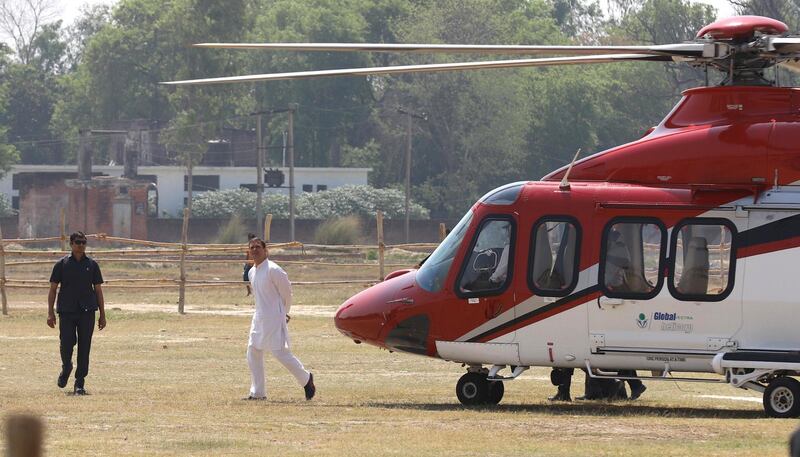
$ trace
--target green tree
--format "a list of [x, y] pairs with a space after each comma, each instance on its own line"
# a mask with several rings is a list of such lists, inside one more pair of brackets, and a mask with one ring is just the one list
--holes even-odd
[[51, 140], [52, 134], [49, 127], [54, 107], [60, 90], [59, 77], [65, 70], [66, 45], [61, 38], [61, 21], [38, 26], [38, 34], [31, 38], [25, 48], [25, 61], [18, 60], [10, 62], [3, 70], [2, 81], [6, 96], [6, 109], [0, 113], [0, 122], [8, 128], [8, 138], [17, 148], [24, 163], [51, 163], [60, 161], [62, 148], [60, 144]]
[[[413, 180], [417, 185], [412, 194], [438, 214], [461, 214], [484, 192], [506, 182], [525, 178], [524, 165], [527, 154], [525, 141], [532, 107], [526, 92], [526, 82], [530, 70], [493, 70], [400, 76], [390, 80], [385, 99], [415, 111], [428, 113], [426, 122], [415, 121]], [[397, 25], [397, 33], [402, 42], [486, 44], [507, 44], [550, 43], [564, 40], [552, 16], [549, 4], [542, 1], [476, 0], [462, 1], [447, 0], [417, 5], [409, 17]], [[387, 181], [400, 182], [404, 151], [401, 130], [404, 122], [402, 117], [395, 115], [393, 119], [381, 119], [388, 128], [384, 129], [381, 152]], [[396, 63], [419, 62], [420, 56], [399, 56]], [[452, 57], [433, 56], [428, 61], [443, 61]]]
[[[77, 130], [89, 126], [104, 126], [115, 120], [145, 119], [168, 121], [187, 109], [174, 101], [182, 98], [170, 96], [176, 92], [158, 83], [175, 79], [216, 76], [237, 71], [238, 60], [228, 55], [189, 47], [193, 43], [211, 41], [241, 41], [243, 31], [251, 27], [250, 0], [236, 0], [220, 2], [208, 0], [177, 0], [165, 3], [155, 0], [121, 0], [114, 8], [107, 23], [103, 11], [90, 11], [78, 37], [86, 43], [84, 50], [73, 51], [81, 60], [76, 71], [64, 79], [64, 95], [56, 106], [53, 124], [55, 130], [65, 137], [74, 137]], [[237, 103], [237, 88], [221, 86], [202, 90], [204, 99], [215, 99], [213, 103], [195, 108], [194, 113], [202, 113], [202, 121], [219, 120], [226, 107]]]
[[[284, 108], [291, 103], [297, 103], [299, 108], [295, 121], [295, 160], [297, 164], [307, 166], [339, 166], [341, 162], [341, 148], [348, 144], [361, 145], [347, 137], [369, 119], [372, 100], [369, 86], [364, 78], [345, 78], [287, 81], [255, 85], [255, 93], [257, 109]], [[272, 0], [257, 18], [255, 26], [247, 40], [258, 42], [361, 42], [378, 31], [372, 30], [365, 16], [384, 4], [388, 10], [393, 2], [384, 1], [372, 6], [368, 0]], [[370, 66], [369, 56], [358, 53], [261, 53], [255, 52], [248, 55], [250, 73], [256, 73]], [[285, 118], [273, 117], [272, 131], [285, 129]], [[273, 134], [273, 146], [279, 142], [280, 135]]]
[[193, 168], [199, 165], [208, 150], [208, 142], [215, 136], [215, 130], [212, 124], [202, 121], [198, 113], [203, 111], [197, 107], [204, 105], [198, 98], [182, 94], [184, 98], [184, 110], [180, 111], [170, 122], [168, 129], [162, 131], [161, 140], [168, 150], [173, 153], [178, 163], [187, 166], [187, 186], [188, 196], [186, 206], [191, 212], [193, 192]]
[[[9, 144], [8, 137], [8, 130], [5, 117], [0, 117], [0, 178], [9, 170], [11, 165], [19, 161], [19, 153], [15, 146]], [[8, 85], [5, 81], [5, 74], [10, 64], [10, 56], [11, 52], [9, 48], [0, 43], [0, 75], [2, 75], [3, 81], [0, 85], [0, 113], [8, 113], [7, 100], [7, 95]]]

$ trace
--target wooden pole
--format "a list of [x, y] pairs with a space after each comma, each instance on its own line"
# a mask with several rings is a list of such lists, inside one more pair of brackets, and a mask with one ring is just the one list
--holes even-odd
[[440, 223], [439, 226], [439, 238], [440, 242], [443, 241], [446, 236], [446, 228], [445, 223]]
[[256, 206], [256, 229], [261, 225], [263, 218], [263, 199], [264, 184], [263, 180], [264, 176], [264, 153], [262, 133], [262, 114], [260, 113], [256, 116], [257, 122], [256, 130], [257, 138], [257, 144], [256, 148], [257, 156], [257, 163]]
[[294, 115], [297, 108], [297, 104], [293, 103], [289, 104], [288, 119], [288, 143], [287, 147], [288, 151], [289, 181], [289, 207], [290, 229], [290, 241], [295, 241], [295, 211], [294, 166], [294, 156], [295, 152], [294, 147]]
[[5, 263], [5, 259], [4, 244], [2, 240], [2, 229], [0, 226], [0, 296], [2, 303], [2, 315], [8, 315], [8, 310], [6, 290], [6, 280]]
[[189, 208], [184, 208], [182, 231], [182, 249], [180, 255], [180, 284], [179, 295], [178, 310], [180, 314], [184, 314], [185, 296], [186, 279], [185, 260], [187, 248], [187, 244], [188, 224], [190, 211]]
[[7, 420], [6, 429], [7, 457], [38, 457], [42, 456], [43, 426], [41, 420], [35, 416], [27, 415], [10, 415]]
[[383, 223], [383, 215], [382, 211], [377, 211], [377, 238], [378, 246], [379, 268], [379, 277], [378, 279], [382, 281], [385, 276], [385, 269], [384, 254], [385, 246], [384, 242]]
[[61, 244], [61, 250], [66, 252], [67, 248], [66, 228], [65, 219], [65, 209], [61, 207], [60, 212], [60, 226], [61, 234], [60, 232]]
[[264, 239], [265, 243], [269, 243], [270, 242], [271, 234], [271, 224], [273, 215], [271, 214], [267, 214], [264, 223]]
[[404, 211], [404, 224], [405, 242], [409, 244], [410, 230], [410, 224], [409, 220], [410, 216], [410, 185], [411, 163], [412, 133], [412, 117], [411, 113], [406, 113], [407, 118], [406, 135], [407, 144], [406, 144], [405, 167], [405, 188]]

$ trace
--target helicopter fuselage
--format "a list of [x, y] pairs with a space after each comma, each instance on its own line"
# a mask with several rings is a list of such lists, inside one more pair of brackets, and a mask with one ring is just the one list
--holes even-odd
[[727, 359], [741, 359], [740, 371], [766, 364], [782, 374], [800, 368], [796, 312], [800, 284], [792, 279], [800, 254], [800, 122], [800, 93], [797, 89], [720, 87], [689, 90], [665, 120], [640, 140], [588, 157], [574, 164], [565, 187], [561, 182], [567, 167], [536, 181], [511, 184], [497, 189], [478, 201], [419, 270], [401, 271], [346, 301], [335, 315], [340, 332], [360, 342], [482, 367], [550, 366], [584, 368], [594, 373], [625, 369], [671, 372], [725, 372], [734, 365]]

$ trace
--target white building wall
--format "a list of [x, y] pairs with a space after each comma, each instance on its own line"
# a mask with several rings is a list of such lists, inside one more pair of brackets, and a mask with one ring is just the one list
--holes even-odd
[[[137, 171], [141, 175], [156, 175], [159, 196], [159, 217], [179, 217], [184, 207], [184, 200], [187, 196], [184, 186], [185, 167], [167, 166], [140, 166]], [[331, 189], [347, 185], [366, 185], [369, 168], [317, 168], [295, 167], [295, 194], [298, 195], [303, 192], [303, 185], [311, 185], [313, 191], [317, 191], [319, 184]], [[257, 173], [254, 167], [201, 167], [194, 167], [193, 175], [219, 175], [220, 189], [235, 189], [244, 184], [256, 185]], [[12, 176], [17, 173], [48, 172], [78, 172], [75, 165], [14, 165], [9, 172], [0, 179], [0, 190], [11, 202], [12, 196], [18, 196], [18, 191], [12, 189]], [[92, 171], [111, 176], [122, 176], [123, 166], [93, 166]], [[285, 175], [284, 188], [265, 188], [265, 193], [276, 192], [288, 194], [289, 174], [288, 168], [279, 168]], [[194, 191], [194, 197], [202, 192]]]

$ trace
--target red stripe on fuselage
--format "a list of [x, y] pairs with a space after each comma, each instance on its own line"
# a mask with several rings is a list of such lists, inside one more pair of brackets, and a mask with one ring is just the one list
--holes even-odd
[[595, 291], [586, 295], [582, 295], [557, 307], [542, 313], [534, 315], [530, 318], [510, 326], [501, 328], [496, 331], [485, 336], [479, 339], [479, 342], [485, 343], [501, 336], [505, 334], [510, 333], [527, 326], [574, 308], [590, 301], [595, 300], [602, 295], [602, 291]]

